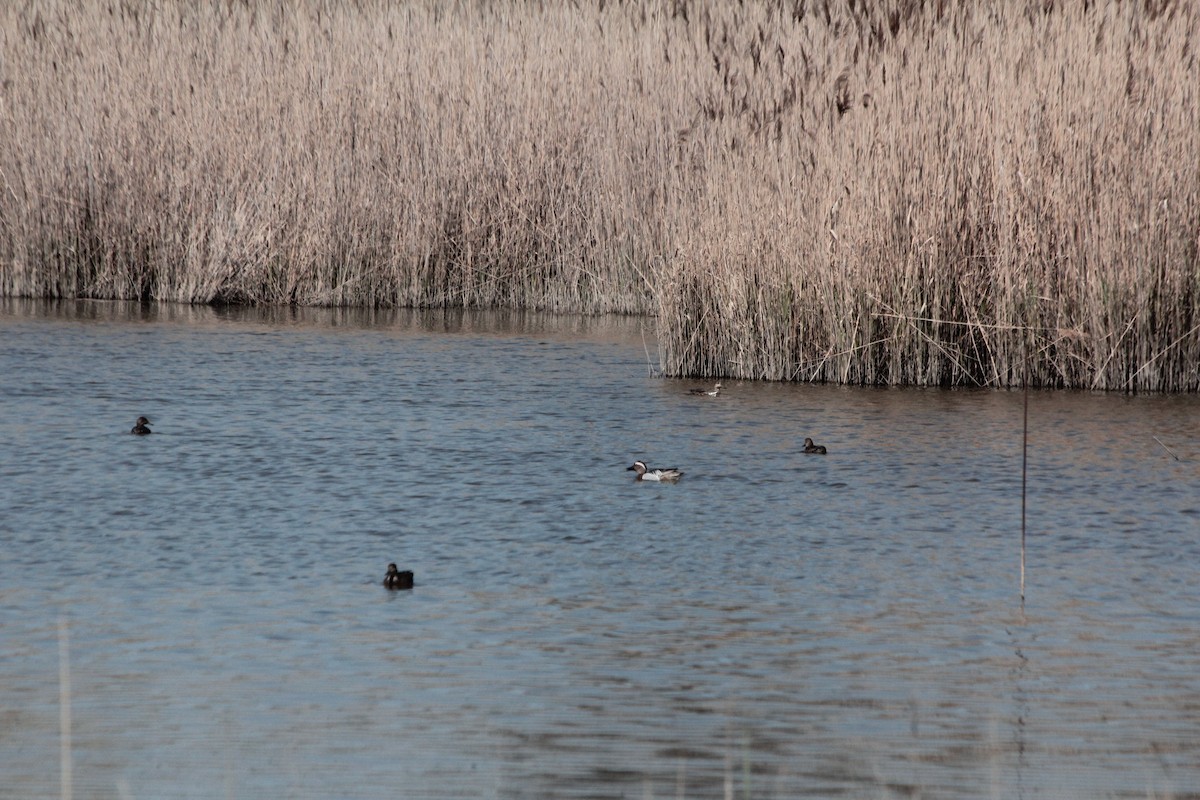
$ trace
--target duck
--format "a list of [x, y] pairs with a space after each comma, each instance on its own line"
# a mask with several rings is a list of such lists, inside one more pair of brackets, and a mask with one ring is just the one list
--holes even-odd
[[141, 416], [137, 418], [135, 426], [131, 430], [131, 434], [138, 435], [147, 435], [152, 433], [151, 429], [148, 427], [151, 423], [146, 417]]
[[826, 447], [820, 445], [816, 445], [811, 438], [805, 438], [804, 443], [804, 448], [803, 452], [807, 454], [826, 454], [827, 450]]
[[414, 585], [413, 571], [399, 571], [396, 563], [388, 563], [387, 570], [383, 583], [386, 588], [402, 590], [412, 589]]
[[722, 389], [722, 385], [719, 381], [711, 391], [703, 388], [694, 388], [688, 391], [690, 395], [717, 397]]
[[627, 468], [627, 471], [634, 471], [638, 474], [634, 480], [643, 481], [670, 482], [677, 481], [685, 474], [676, 468], [649, 468], [644, 461], [638, 460], [631, 466]]

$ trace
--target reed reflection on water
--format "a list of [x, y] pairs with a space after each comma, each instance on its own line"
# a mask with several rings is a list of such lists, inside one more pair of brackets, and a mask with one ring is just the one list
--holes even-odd
[[[5, 302], [0, 308], [0, 610], [1, 799], [60, 794], [59, 619], [69, 626], [73, 781], [76, 796], [364, 797], [397, 790], [410, 797], [1183, 797], [1200, 785], [1200, 691], [1198, 398], [1039, 393], [1030, 396], [1029, 568], [1025, 614], [1017, 597], [1022, 399], [1020, 393], [763, 385], [726, 380], [719, 398], [689, 396], [696, 383], [649, 378], [639, 321], [450, 313], [226, 310]], [[686, 471], [677, 485], [638, 484], [625, 469], [637, 458]], [[388, 592], [379, 585], [388, 561], [417, 573], [413, 592]], [[805, 435], [830, 448], [826, 457], [800, 454]], [[142, 413], [155, 423], [151, 437], [127, 433]]]

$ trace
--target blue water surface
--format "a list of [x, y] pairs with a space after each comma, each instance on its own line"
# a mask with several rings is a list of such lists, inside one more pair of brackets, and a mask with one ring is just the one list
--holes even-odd
[[[652, 321], [502, 313], [227, 309], [4, 301], [0, 324], [0, 798], [83, 797], [495, 798], [1188, 797], [1200, 783], [1200, 399], [1038, 391], [1029, 396], [1026, 601], [1021, 600], [1022, 392], [859, 388], [726, 381], [718, 399], [687, 394], [702, 382], [655, 378]], [[678, 485], [638, 483], [626, 468], [637, 458], [686, 472]], [[379, 583], [390, 560], [417, 574], [413, 592], [386, 592]], [[830, 449], [826, 457], [800, 453], [806, 435]], [[152, 419], [153, 436], [128, 434], [139, 414]]]

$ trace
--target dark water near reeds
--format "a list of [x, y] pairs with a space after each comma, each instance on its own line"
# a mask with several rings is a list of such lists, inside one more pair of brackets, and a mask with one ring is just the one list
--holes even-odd
[[[1030, 397], [1028, 600], [1023, 614], [1018, 600], [1022, 397], [1020, 392], [858, 389], [728, 382], [718, 400], [687, 396], [694, 383], [650, 378], [638, 322], [495, 315], [259, 311], [4, 303], [0, 315], [0, 798], [60, 797], [60, 630], [69, 632], [70, 762], [75, 798], [829, 798], [1197, 797], [1200, 783], [1200, 398], [1040, 393]], [[637, 457], [688, 473], [679, 485], [636, 484], [625, 468]], [[389, 560], [416, 571], [416, 590], [391, 594], [378, 585]], [[826, 458], [799, 455], [804, 435], [830, 447]], [[152, 437], [127, 434], [140, 413], [154, 421]]]

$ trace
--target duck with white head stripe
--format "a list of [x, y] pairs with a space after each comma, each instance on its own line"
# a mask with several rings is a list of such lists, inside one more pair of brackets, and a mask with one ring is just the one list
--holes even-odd
[[638, 460], [631, 466], [627, 468], [627, 471], [635, 471], [637, 474], [635, 480], [641, 481], [672, 482], [679, 480], [684, 474], [676, 468], [649, 468], [644, 461]]

